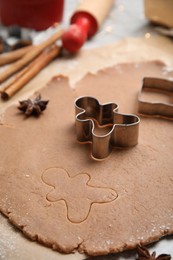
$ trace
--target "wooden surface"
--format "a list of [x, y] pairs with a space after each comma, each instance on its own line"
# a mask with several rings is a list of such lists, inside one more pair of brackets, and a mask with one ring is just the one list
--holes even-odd
[[[30, 82], [17, 94], [10, 100], [8, 102], [0, 101], [0, 110], [2, 111], [11, 104], [15, 103], [24, 98], [28, 98], [33, 92], [37, 91], [42, 87], [55, 75], [61, 74], [69, 76], [71, 87], [74, 88], [76, 82], [88, 72], [95, 72], [99, 69], [123, 62], [135, 61], [134, 62], [153, 60], [163, 60], [167, 65], [166, 70], [173, 70], [173, 62], [172, 58], [173, 52], [173, 45], [172, 41], [162, 37], [150, 37], [152, 38], [127, 39], [114, 43], [110, 45], [91, 50], [82, 51], [76, 56], [70, 57], [58, 58], [55, 60]], [[26, 260], [42, 260], [46, 259], [57, 260], [61, 259], [64, 260], [83, 259], [86, 257], [77, 253], [69, 255], [62, 255], [52, 250], [42, 246], [35, 242], [32, 242], [25, 238], [23, 234], [17, 230], [10, 224], [4, 216], [0, 215], [0, 259], [16, 260], [15, 259], [21, 260], [25, 259]], [[173, 238], [168, 239], [170, 240], [164, 239], [161, 243], [162, 247], [166, 249], [166, 253], [171, 253], [173, 256]], [[114, 258], [110, 256], [104, 258], [100, 257], [99, 259], [126, 259], [127, 254]], [[127, 259], [134, 259], [134, 255], [129, 254]]]

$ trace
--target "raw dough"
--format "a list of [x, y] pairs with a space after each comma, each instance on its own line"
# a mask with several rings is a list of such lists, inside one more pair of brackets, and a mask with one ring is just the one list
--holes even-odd
[[56, 168], [51, 168], [45, 171], [42, 176], [42, 181], [54, 188], [48, 193], [46, 197], [48, 201], [52, 202], [56, 202], [62, 200], [66, 203], [67, 213], [68, 220], [74, 223], [78, 223], [82, 222], [87, 219], [87, 218], [90, 213], [92, 204], [95, 203], [104, 203], [109, 202], [115, 200], [118, 196], [116, 192], [112, 189], [105, 188], [92, 186], [91, 187], [90, 182], [91, 176], [85, 173], [80, 173], [75, 176], [71, 177], [63, 168], [58, 168], [54, 167]]
[[[91, 255], [107, 254], [133, 248], [139, 243], [146, 244], [158, 239], [162, 236], [173, 233], [173, 179], [172, 175], [173, 163], [172, 157], [173, 151], [173, 122], [168, 120], [152, 118], [141, 118], [139, 137], [139, 143], [136, 147], [128, 149], [114, 150], [108, 158], [102, 162], [93, 161], [89, 156], [89, 145], [82, 145], [76, 142], [74, 127], [74, 103], [75, 95], [93, 95], [101, 102], [114, 102], [118, 103], [123, 113], [137, 113], [137, 94], [141, 86], [142, 76], [163, 76], [163, 67], [161, 63], [142, 63], [140, 64], [130, 64], [118, 65], [100, 72], [96, 75], [89, 74], [76, 85], [76, 94], [69, 88], [67, 79], [60, 76], [53, 79], [48, 86], [41, 91], [42, 97], [50, 100], [48, 107], [39, 118], [30, 117], [26, 119], [14, 106], [7, 110], [0, 126], [0, 183], [0, 210], [8, 217], [10, 221], [22, 230], [29, 237], [55, 249], [68, 253], [77, 248], [80, 252], [84, 251]], [[109, 201], [98, 201], [87, 197], [91, 206], [86, 220], [82, 217], [79, 222], [77, 213], [74, 214], [76, 222], [70, 218], [65, 195], [59, 200], [52, 192], [58, 179], [54, 175], [53, 180], [49, 174], [52, 168], [59, 169], [73, 180], [78, 174], [86, 180], [85, 184], [89, 180], [90, 186], [113, 191]], [[79, 201], [81, 198], [81, 184], [70, 193], [74, 201], [78, 188], [80, 191]], [[171, 73], [164, 74], [164, 76], [173, 77]], [[77, 207], [86, 207], [81, 202]]]

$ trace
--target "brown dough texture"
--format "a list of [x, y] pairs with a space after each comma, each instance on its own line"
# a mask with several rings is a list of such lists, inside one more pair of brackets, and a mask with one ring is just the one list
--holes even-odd
[[[151, 117], [141, 117], [139, 136], [139, 144], [133, 148], [125, 149], [115, 149], [106, 160], [99, 162], [93, 160], [90, 156], [90, 144], [79, 144], [76, 140], [75, 130], [74, 101], [77, 96], [84, 95], [90, 95], [98, 98], [101, 103], [114, 102], [119, 104], [119, 112], [126, 113], [137, 113], [137, 95], [142, 83], [142, 77], [147, 76], [173, 77], [171, 73], [164, 70], [164, 65], [157, 62], [152, 63], [128, 64], [122, 64], [100, 71], [96, 75], [88, 74], [76, 85], [76, 90], [72, 91], [69, 86], [67, 78], [60, 76], [55, 77], [41, 92], [42, 98], [50, 100], [47, 108], [39, 118], [31, 117], [27, 118], [13, 106], [7, 109], [1, 118], [0, 131], [0, 211], [8, 217], [10, 222], [14, 224], [33, 240], [38, 241], [61, 252], [69, 253], [76, 249], [80, 252], [85, 252], [91, 255], [96, 255], [112, 253], [134, 248], [139, 244], [147, 244], [173, 232], [173, 121]], [[172, 96], [168, 95], [169, 102]]]

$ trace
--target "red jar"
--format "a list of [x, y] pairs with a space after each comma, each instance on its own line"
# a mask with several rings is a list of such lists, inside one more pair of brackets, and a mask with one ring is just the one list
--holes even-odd
[[62, 19], [63, 14], [64, 0], [0, 0], [0, 20], [2, 24], [8, 26], [13, 25], [17, 25], [22, 27], [26, 27], [38, 30], [43, 30], [49, 27], [55, 23], [61, 21]]

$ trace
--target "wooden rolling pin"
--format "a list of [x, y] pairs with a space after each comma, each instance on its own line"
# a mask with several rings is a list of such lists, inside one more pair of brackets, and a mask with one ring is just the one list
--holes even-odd
[[62, 37], [63, 47], [70, 52], [77, 52], [87, 39], [93, 36], [98, 30], [100, 26], [109, 12], [114, 2], [114, 0], [83, 0], [71, 18], [71, 25], [67, 31], [65, 31]]

